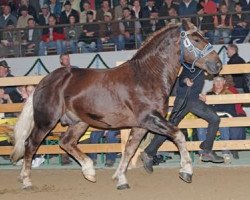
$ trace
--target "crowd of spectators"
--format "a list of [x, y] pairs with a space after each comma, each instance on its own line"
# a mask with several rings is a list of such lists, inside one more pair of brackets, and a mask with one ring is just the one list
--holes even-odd
[[[109, 43], [113, 44], [117, 50], [132, 49], [139, 48], [142, 42], [146, 37], [167, 24], [172, 23], [177, 23], [180, 21], [179, 17], [189, 17], [192, 22], [198, 27], [212, 44], [227, 43], [239, 43], [248, 42], [249, 38], [250, 13], [242, 12], [243, 11], [250, 11], [250, 3], [246, 0], [104, 0], [100, 1], [84, 0], [4, 0], [0, 2], [0, 34], [1, 44], [0, 53], [2, 57], [15, 56], [25, 56], [26, 52], [33, 51], [34, 55], [42, 56], [47, 54], [49, 49], [54, 49], [57, 54], [69, 52], [72, 53], [84, 53], [89, 52], [102, 51], [104, 44]], [[48, 25], [52, 27], [35, 29], [36, 26], [46, 26]], [[12, 30], [15, 28], [24, 28], [24, 30]], [[59, 24], [62, 26], [53, 27], [54, 26]]]

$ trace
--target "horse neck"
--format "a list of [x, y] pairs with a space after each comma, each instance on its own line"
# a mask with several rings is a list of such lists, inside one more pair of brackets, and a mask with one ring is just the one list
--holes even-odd
[[[152, 45], [146, 44], [134, 58], [138, 63], [136, 66], [141, 73], [143, 73], [145, 77], [151, 78], [153, 82], [157, 81], [162, 83], [162, 88], [165, 94], [169, 94], [174, 84], [181, 66], [180, 61], [180, 47], [178, 42], [180, 33], [179, 29], [175, 28], [176, 29], [166, 30], [165, 34], [163, 33], [157, 36], [155, 41], [151, 41]], [[144, 52], [144, 47], [146, 49]]]

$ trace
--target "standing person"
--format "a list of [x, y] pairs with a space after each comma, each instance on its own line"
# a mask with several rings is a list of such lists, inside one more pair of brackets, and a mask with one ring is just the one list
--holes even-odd
[[[177, 93], [172, 112], [169, 120], [174, 126], [178, 125], [180, 121], [184, 118], [186, 114], [190, 112], [204, 119], [208, 122], [208, 133], [206, 139], [201, 143], [200, 147], [203, 151], [203, 154], [201, 156], [201, 160], [207, 162], [221, 163], [224, 162], [223, 158], [219, 156], [212, 150], [213, 144], [217, 131], [219, 127], [220, 119], [216, 113], [206, 104], [201, 100], [205, 97], [201, 93], [204, 84], [205, 78], [205, 73], [196, 67], [193, 73], [188, 69], [184, 67], [179, 77], [178, 83]], [[160, 135], [155, 135], [153, 139], [150, 143], [141, 154], [141, 158], [143, 162], [145, 170], [149, 173], [153, 173], [153, 159], [157, 152], [159, 148], [168, 137]]]
[[70, 58], [69, 54], [65, 53], [66, 54], [61, 54], [59, 58], [59, 59], [61, 66], [59, 67], [77, 68], [79, 67], [76, 66], [72, 66], [70, 62]]
[[[238, 51], [238, 46], [235, 44], [229, 44], [227, 47], [227, 55], [229, 59], [230, 60], [226, 63], [229, 64], [244, 64], [245, 62], [245, 60], [239, 56]], [[242, 93], [244, 92], [248, 92], [248, 88], [246, 88], [245, 75], [243, 74], [234, 74], [233, 77], [233, 81], [235, 85], [235, 87], [238, 91], [238, 92]]]

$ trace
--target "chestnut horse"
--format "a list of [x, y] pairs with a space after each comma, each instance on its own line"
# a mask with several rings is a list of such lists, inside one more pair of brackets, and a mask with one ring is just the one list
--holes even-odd
[[12, 156], [14, 162], [24, 156], [23, 166], [20, 175], [24, 189], [32, 186], [30, 177], [32, 157], [45, 137], [59, 121], [64, 125], [68, 125], [68, 130], [60, 137], [60, 146], [80, 163], [84, 177], [91, 182], [95, 182], [95, 171], [92, 160], [79, 150], [77, 146], [78, 140], [90, 126], [102, 129], [112, 129], [131, 128], [130, 136], [118, 167], [113, 177], [118, 180], [117, 189], [129, 188], [125, 173], [130, 160], [137, 148], [144, 135], [149, 131], [171, 137], [180, 151], [181, 161], [180, 178], [187, 182], [191, 182], [193, 172], [191, 159], [186, 148], [185, 137], [180, 130], [165, 119], [169, 96], [173, 85], [178, 75], [182, 62], [192, 63], [211, 74], [216, 74], [221, 70], [222, 64], [217, 53], [211, 49], [211, 45], [205, 40], [193, 25], [184, 19], [181, 24], [169, 27], [165, 27], [153, 34], [130, 60], [115, 68], [102, 70], [73, 68], [60, 68], [47, 75], [38, 85], [33, 95], [30, 96], [25, 105], [15, 128], [15, 144]]

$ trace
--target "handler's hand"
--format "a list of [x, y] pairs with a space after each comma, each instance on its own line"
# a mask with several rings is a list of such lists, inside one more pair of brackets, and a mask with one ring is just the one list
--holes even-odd
[[184, 81], [188, 87], [190, 87], [194, 84], [192, 80], [188, 78], [185, 78]]
[[206, 95], [202, 94], [199, 94], [199, 99], [204, 102], [206, 102]]

